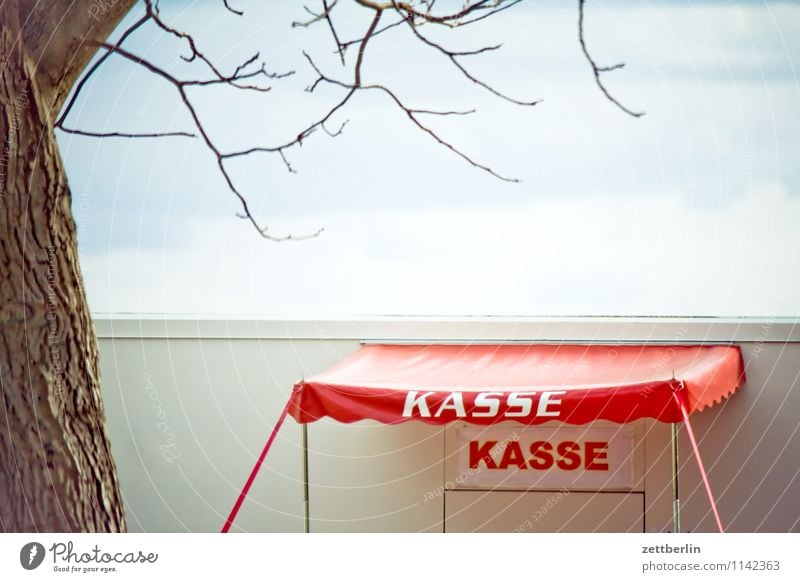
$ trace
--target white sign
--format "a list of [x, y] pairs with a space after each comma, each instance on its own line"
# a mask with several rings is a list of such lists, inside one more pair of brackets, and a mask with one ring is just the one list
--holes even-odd
[[498, 487], [503, 488], [600, 490], [607, 489], [631, 489], [633, 485], [633, 432], [631, 427], [620, 426], [533, 427], [492, 427], [466, 426], [458, 429], [459, 456], [458, 477], [454, 483], [454, 488]]

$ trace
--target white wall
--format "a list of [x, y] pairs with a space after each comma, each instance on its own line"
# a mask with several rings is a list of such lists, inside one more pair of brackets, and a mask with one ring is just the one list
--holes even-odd
[[[218, 531], [279, 415], [294, 382], [334, 364], [357, 348], [360, 340], [419, 341], [495, 341], [716, 342], [736, 340], [742, 347], [748, 374], [748, 384], [724, 404], [691, 417], [723, 518], [731, 531], [800, 531], [800, 433], [800, 342], [800, 333], [794, 321], [639, 319], [397, 319], [309, 321], [184, 320], [101, 318], [95, 318], [100, 341], [102, 384], [110, 434], [132, 531]], [[323, 421], [308, 426], [309, 523], [311, 531], [444, 531], [444, 515], [449, 515], [447, 530], [514, 529], [515, 519], [541, 503], [541, 494], [516, 495], [513, 506], [498, 492], [484, 496], [473, 515], [453, 510], [465, 501], [464, 492], [439, 493], [447, 479], [446, 428], [413, 423], [390, 427], [368, 422], [346, 425]], [[633, 495], [586, 504], [575, 494], [544, 522], [544, 529], [609, 529], [665, 531], [671, 527], [671, 493], [668, 425], [642, 420], [637, 454], [643, 455], [645, 472]], [[302, 430], [288, 418], [235, 524], [246, 531], [302, 532], [304, 528]], [[683, 530], [714, 531], [708, 503], [682, 428], [680, 486], [683, 502]], [[587, 512], [567, 527], [559, 516], [574, 512], [575, 503]], [[615, 521], [596, 517], [614, 507]]]
[[[800, 344], [742, 344], [748, 378], [746, 387], [721, 405], [691, 418], [713, 489], [718, 498], [720, 513], [731, 531], [766, 531], [773, 532], [800, 531], [800, 384]], [[714, 523], [694, 461], [687, 456], [689, 445], [685, 431], [681, 431], [682, 468], [680, 485], [684, 506], [682, 526], [685, 530], [714, 531]]]

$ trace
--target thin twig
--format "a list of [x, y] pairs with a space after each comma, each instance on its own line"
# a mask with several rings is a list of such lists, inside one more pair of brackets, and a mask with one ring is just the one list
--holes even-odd
[[349, 90], [345, 98], [337, 107], [341, 107], [358, 90], [377, 90], [387, 94], [390, 98], [406, 115], [416, 127], [426, 133], [441, 145], [450, 150], [473, 166], [486, 172], [503, 181], [512, 182], [518, 182], [518, 179], [506, 177], [496, 172], [492, 168], [477, 161], [440, 136], [432, 129], [420, 122], [416, 115], [422, 113], [444, 115], [462, 115], [470, 112], [446, 111], [435, 112], [428, 110], [420, 110], [406, 106], [394, 92], [385, 86], [377, 84], [363, 85], [351, 85], [324, 75], [310, 57], [306, 54], [307, 59], [319, 76], [319, 81], [326, 82]]
[[[401, 19], [397, 21], [387, 25], [373, 32], [372, 37], [374, 38], [379, 35], [386, 31], [398, 26], [405, 22], [405, 18], [401, 18]], [[341, 45], [343, 51], [346, 51], [346, 49], [355, 44], [359, 44], [363, 41], [363, 37], [344, 42]]]
[[84, 130], [68, 128], [60, 124], [59, 129], [65, 133], [98, 138], [112, 138], [116, 137], [123, 138], [151, 138], [174, 137], [180, 137], [197, 138], [196, 134], [182, 131], [172, 132], [140, 133], [110, 132], [95, 132]]
[[[198, 47], [193, 36], [168, 25], [162, 20], [157, 6], [150, 0], [145, 0], [148, 15], [161, 30], [179, 39], [186, 41], [191, 52], [189, 56], [180, 56], [184, 61], [189, 62], [199, 60], [205, 64], [215, 77], [216, 81], [208, 81], [203, 84], [225, 83], [238, 89], [259, 91], [264, 92], [269, 91], [270, 87], [263, 87], [255, 85], [241, 85], [236, 82], [242, 79], [255, 77], [260, 75], [272, 79], [293, 74], [293, 71], [282, 74], [270, 74], [266, 70], [263, 62], [261, 68], [245, 75], [241, 72], [258, 58], [258, 53], [237, 66], [233, 75], [224, 75]], [[229, 7], [226, 2], [226, 8], [237, 14], [242, 14]]]
[[330, 30], [335, 42], [342, 66], [345, 66], [345, 61], [344, 50], [341, 43], [330, 15], [333, 8], [338, 1], [339, 0], [334, 0], [330, 7], [328, 5], [327, 0], [322, 0], [324, 9], [325, 18], [328, 23]]
[[[456, 68], [469, 80], [498, 97], [502, 99], [521, 106], [535, 106], [542, 100], [524, 101], [518, 100], [500, 92], [487, 83], [477, 78], [464, 67], [457, 58], [461, 56], [471, 56], [498, 49], [501, 45], [493, 45], [470, 51], [452, 51], [433, 41], [421, 33], [413, 22], [407, 21], [408, 26], [414, 35], [424, 44], [435, 49], [447, 57]], [[395, 10], [399, 12], [403, 3], [392, 2]]]
[[469, 4], [467, 3], [460, 11], [446, 15], [434, 15], [429, 12], [423, 12], [419, 11], [411, 4], [407, 2], [397, 2], [394, 0], [384, 3], [379, 3], [369, 0], [356, 0], [357, 3], [365, 7], [380, 11], [392, 8], [401, 11], [407, 15], [412, 22], [414, 18], [419, 18], [424, 21], [454, 27], [459, 26], [462, 19], [470, 14], [484, 10], [490, 10], [494, 9], [495, 2], [492, 0], [482, 0]]
[[592, 68], [596, 83], [606, 98], [626, 113], [634, 117], [642, 117], [646, 112], [637, 112], [630, 109], [625, 106], [612, 96], [601, 81], [600, 73], [603, 73], [623, 68], [626, 64], [620, 63], [611, 66], [599, 67], [589, 53], [585, 42], [584, 33], [584, 8], [585, 0], [579, 0], [579, 39], [582, 51]]
[[[78, 83], [71, 97], [58, 119], [54, 125], [63, 130], [63, 123], [70, 112], [77, 99], [88, 80], [94, 74], [110, 55], [112, 51], [107, 51], [97, 59], [93, 65], [87, 70]], [[114, 45], [116, 47], [121, 46], [124, 41], [135, 31], [150, 19], [150, 14], [146, 13], [123, 33]]]
[[378, 24], [383, 12], [382, 10], [376, 10], [374, 16], [364, 37], [360, 44], [357, 58], [355, 66], [355, 72], [354, 76], [355, 80], [355, 86], [357, 87], [361, 85], [361, 71], [365, 50], [368, 42], [372, 36]]
[[[143, 67], [167, 81], [175, 87], [185, 107], [189, 113], [200, 135], [207, 147], [214, 155], [217, 161], [217, 165], [229, 189], [239, 201], [243, 211], [238, 215], [249, 221], [256, 229], [263, 238], [277, 242], [292, 240], [304, 240], [318, 236], [324, 229], [320, 229], [307, 235], [295, 235], [275, 236], [270, 233], [267, 227], [261, 225], [251, 213], [247, 199], [237, 188], [225, 165], [225, 160], [234, 156], [223, 153], [216, 145], [207, 132], [199, 116], [186, 91], [186, 86], [191, 86], [194, 82], [181, 80], [151, 62], [120, 47], [106, 43], [97, 43], [100, 47], [113, 52]], [[279, 149], [270, 150], [279, 152], [290, 171], [293, 171], [282, 150], [300, 143], [299, 139]]]
[[223, 3], [226, 9], [235, 14], [239, 16], [243, 16], [244, 12], [236, 9], [232, 8], [229, 3], [228, 0], [223, 0]]
[[474, 18], [467, 20], [463, 20], [459, 23], [459, 27], [463, 27], [481, 21], [485, 19], [493, 16], [503, 11], [508, 9], [521, 2], [523, 0], [512, 0], [512, 1], [505, 3], [500, 4], [500, 5], [491, 11], [483, 14]]

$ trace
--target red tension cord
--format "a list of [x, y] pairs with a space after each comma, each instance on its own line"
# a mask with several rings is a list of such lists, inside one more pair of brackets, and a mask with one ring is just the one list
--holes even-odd
[[248, 493], [248, 492], [258, 473], [276, 437], [279, 430], [286, 418], [291, 401], [290, 399], [283, 410], [263, 450], [260, 455], [236, 501], [220, 533], [228, 533]]
[[724, 533], [724, 530], [710, 485], [700, 454], [690, 421], [684, 397], [682, 392], [673, 392], [673, 395], [679, 405], [697, 464], [703, 480], [708, 498], [720, 533]]

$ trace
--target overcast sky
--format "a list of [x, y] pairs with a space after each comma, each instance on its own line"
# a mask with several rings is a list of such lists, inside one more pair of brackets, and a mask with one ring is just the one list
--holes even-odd
[[[577, 41], [577, 3], [528, 1], [463, 31], [438, 31], [436, 38], [460, 50], [502, 42], [503, 48], [463, 63], [500, 91], [521, 99], [543, 99], [535, 108], [522, 108], [502, 101], [468, 82], [443, 57], [422, 46], [402, 26], [371, 41], [364, 65], [363, 80], [390, 85], [408, 103], [419, 108], [478, 108], [474, 116], [425, 120], [466, 153], [520, 183], [505, 183], [471, 166], [416, 129], [390, 101], [378, 94], [357, 96], [332, 122], [350, 121], [339, 138], [316, 135], [287, 154], [298, 173], [289, 174], [278, 156], [258, 154], [231, 164], [231, 175], [250, 201], [254, 214], [277, 235], [326, 229], [316, 240], [277, 244], [262, 240], [250, 225], [234, 216], [239, 208], [200, 141], [187, 139], [131, 140], [59, 136], [71, 186], [87, 292], [95, 313], [245, 314], [271, 316], [428, 314], [446, 315], [799, 315], [800, 303], [800, 7], [797, 2], [590, 2], [586, 13], [587, 43], [601, 65], [625, 61], [626, 67], [603, 76], [609, 90], [628, 107], [647, 112], [638, 120], [624, 114], [600, 94]], [[272, 71], [297, 71], [264, 95], [213, 88], [191, 92], [212, 135], [225, 148], [276, 144], [289, 139], [342, 95], [339, 88], [303, 92], [314, 76], [301, 54], [306, 49], [329, 75], [350, 80], [335, 54], [328, 27], [292, 28], [291, 21], [304, 18], [300, 2], [236, 2], [246, 16], [233, 16], [218, 2], [161, 2], [164, 20], [196, 34], [198, 44], [227, 72], [258, 50]], [[194, 130], [172, 86], [121, 58], [111, 57], [89, 84], [68, 120], [69, 126], [96, 131]], [[179, 73], [207, 79], [202, 67], [180, 62], [185, 46], [146, 27], [129, 39], [129, 49]], [[343, 39], [363, 34], [370, 21], [364, 10], [344, 8], [339, 23]]]

